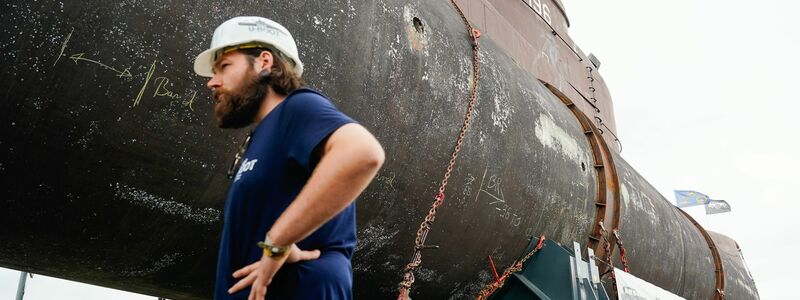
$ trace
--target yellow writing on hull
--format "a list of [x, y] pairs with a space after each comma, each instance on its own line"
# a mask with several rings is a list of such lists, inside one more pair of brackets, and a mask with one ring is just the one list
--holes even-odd
[[157, 60], [154, 60], [146, 76], [146, 77], [145, 81], [136, 98], [135, 98], [133, 106], [137, 106], [140, 102], [143, 95], [155, 70]]
[[193, 111], [193, 107], [192, 106], [193, 102], [196, 97], [197, 91], [189, 90], [183, 94], [179, 94], [172, 91], [168, 89], [168, 85], [171, 86], [172, 84], [168, 78], [164, 77], [157, 77], [155, 80], [156, 88], [153, 97], [166, 97], [178, 100], [182, 100], [182, 104], [188, 107]]
[[65, 50], [70, 39], [74, 31], [74, 28], [72, 28], [70, 32], [65, 39], [61, 46], [59, 55], [58, 55], [56, 60], [53, 65], [54, 66], [56, 65], [62, 56], [64, 56], [64, 50]]
[[84, 58], [85, 53], [77, 53], [79, 54], [74, 54], [68, 58], [73, 60], [77, 65], [78, 61], [84, 61], [96, 64], [108, 69], [117, 73], [117, 77], [133, 77], [129, 70], [131, 68], [126, 68], [122, 71], [107, 65], [95, 60]]
[[[181, 104], [193, 111], [193, 104], [198, 92], [192, 89], [187, 89], [182, 93], [175, 92], [172, 85], [175, 81], [165, 76], [160, 76], [153, 79], [155, 73], [158, 60], [153, 60], [147, 72], [136, 75], [144, 75], [144, 82], [133, 100], [133, 107], [138, 106], [141, 102], [152, 81], [156, 85], [152, 95], [153, 98], [161, 97], [165, 97], [172, 100], [180, 100]], [[88, 58], [85, 52], [79, 52], [68, 56], [75, 64], [82, 62], [99, 66], [115, 73], [117, 78], [123, 78], [129, 80], [135, 75], [131, 73], [131, 67], [115, 67], [96, 59]], [[74, 27], [65, 38], [61, 45], [60, 50], [53, 64], [53, 68], [58, 64], [61, 58], [66, 56], [65, 52], [74, 33]]]

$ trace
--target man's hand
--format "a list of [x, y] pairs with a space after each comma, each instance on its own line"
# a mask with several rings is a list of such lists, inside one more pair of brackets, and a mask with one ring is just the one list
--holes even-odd
[[293, 243], [292, 248], [288, 254], [288, 259], [287, 257], [286, 263], [293, 263], [297, 262], [302, 261], [314, 260], [319, 258], [321, 254], [321, 250], [310, 250], [308, 251], [300, 249]]
[[230, 295], [245, 288], [252, 285], [251, 292], [247, 300], [257, 300], [264, 299], [267, 289], [277, 271], [282, 267], [284, 263], [293, 263], [301, 261], [318, 259], [321, 254], [319, 250], [305, 251], [300, 249], [293, 244], [287, 255], [278, 259], [263, 255], [260, 260], [236, 271], [232, 274], [234, 278], [243, 278], [227, 291]]

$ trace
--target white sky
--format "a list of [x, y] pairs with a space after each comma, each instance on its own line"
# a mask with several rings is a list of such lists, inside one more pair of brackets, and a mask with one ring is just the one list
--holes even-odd
[[800, 167], [800, 124], [796, 115], [800, 110], [797, 94], [800, 66], [796, 56], [800, 51], [800, 4], [796, 1], [723, 1], [719, 0], [631, 1], [563, 0], [571, 22], [570, 34], [582, 50], [595, 53], [602, 63], [599, 71], [608, 84], [614, 103], [619, 136], [623, 143], [622, 156], [667, 198], [674, 202], [674, 189], [692, 189], [729, 202], [733, 208], [731, 213], [705, 216], [702, 206], [688, 210], [707, 229], [728, 235], [738, 241], [757, 284], [762, 299], [783, 299], [800, 277], [795, 275], [800, 265], [794, 254], [800, 247], [800, 241], [796, 237], [800, 223], [797, 214], [800, 208], [796, 195], [797, 171]]
[[[763, 299], [783, 299], [799, 278], [795, 275], [800, 265], [794, 254], [800, 247], [797, 236], [800, 220], [796, 215], [800, 209], [794, 188], [799, 176], [793, 175], [800, 167], [800, 124], [793, 118], [800, 110], [797, 94], [800, 66], [796, 55], [800, 50], [800, 3], [793, 1], [732, 1], [710, 0], [697, 1], [563, 0], [571, 22], [570, 35], [586, 53], [593, 52], [602, 62], [599, 72], [606, 80], [614, 102], [619, 136], [623, 144], [622, 156], [652, 184], [672, 201], [673, 189], [693, 189], [730, 202], [732, 213], [705, 216], [702, 207], [689, 209], [690, 213], [708, 229], [728, 235], [739, 242]], [[34, 275], [29, 281], [25, 300], [52, 299], [150, 299], [154, 298]], [[2, 269], [0, 273], [0, 299], [14, 299], [19, 272]]]
[[[116, 290], [105, 288], [34, 274], [32, 278], [28, 277], [25, 291], [24, 300], [50, 300], [54, 299], [75, 300], [106, 300], [110, 299], [119, 300], [132, 300], [143, 299], [156, 300], [156, 297], [147, 296]], [[15, 299], [18, 285], [20, 272], [14, 270], [4, 269], [0, 269], [0, 299]]]

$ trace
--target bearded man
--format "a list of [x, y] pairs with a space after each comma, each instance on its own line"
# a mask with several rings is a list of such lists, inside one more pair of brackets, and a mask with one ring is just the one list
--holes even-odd
[[255, 125], [232, 169], [235, 173], [224, 208], [224, 221], [217, 266], [215, 299], [331, 299], [352, 299], [352, 273], [351, 260], [356, 240], [354, 200], [369, 184], [384, 161], [384, 152], [377, 140], [363, 127], [341, 112], [320, 92], [305, 88], [301, 77], [303, 69], [294, 39], [285, 27], [269, 19], [258, 17], [237, 17], [223, 23], [215, 30], [210, 48], [196, 57], [194, 68], [197, 74], [211, 78], [207, 84], [216, 99], [215, 112], [217, 124], [222, 128], [240, 128]]

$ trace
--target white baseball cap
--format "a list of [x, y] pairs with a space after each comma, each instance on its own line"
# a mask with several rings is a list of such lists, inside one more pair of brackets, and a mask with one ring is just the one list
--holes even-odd
[[293, 67], [298, 76], [302, 75], [303, 65], [300, 59], [295, 41], [287, 29], [278, 23], [266, 18], [251, 16], [239, 16], [226, 21], [215, 29], [210, 48], [199, 54], [195, 59], [194, 70], [198, 75], [206, 77], [213, 77], [213, 66], [216, 59], [220, 55], [237, 49], [258, 48], [268, 48], [278, 51], [276, 54], [286, 58]]

